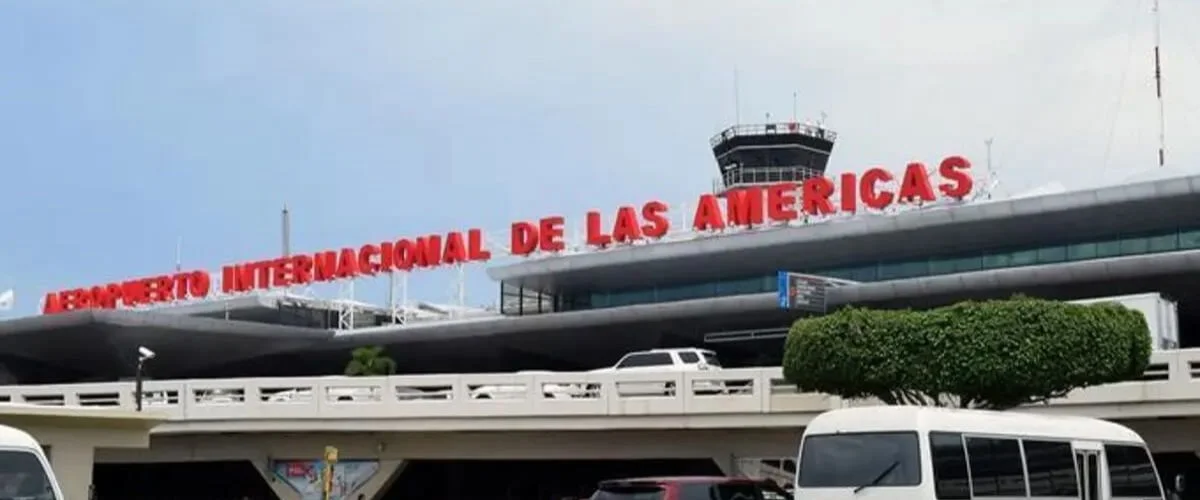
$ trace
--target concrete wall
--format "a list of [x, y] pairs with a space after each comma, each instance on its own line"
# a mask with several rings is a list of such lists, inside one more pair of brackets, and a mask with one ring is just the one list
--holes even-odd
[[13, 405], [0, 408], [0, 424], [12, 426], [28, 432], [44, 447], [48, 448], [51, 465], [67, 500], [87, 500], [92, 478], [95, 454], [97, 449], [116, 449], [145, 448], [150, 446], [150, 429], [161, 420], [153, 416], [105, 410], [96, 411], [83, 408], [25, 407]]

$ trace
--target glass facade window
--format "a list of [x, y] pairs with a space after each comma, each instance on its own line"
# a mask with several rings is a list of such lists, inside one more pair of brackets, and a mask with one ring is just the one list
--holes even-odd
[[1038, 264], [1038, 249], [1032, 249], [1028, 250], [1023, 250], [1012, 252], [1009, 259], [1009, 267], [1018, 267]]
[[983, 267], [985, 269], [993, 269], [1010, 267], [1011, 254], [1007, 253], [996, 253], [994, 254], [986, 254], [982, 257]]
[[1116, 257], [1122, 255], [1121, 251], [1122, 245], [1121, 240], [1111, 240], [1109, 241], [1098, 242], [1096, 247], [1097, 251], [1096, 256], [1098, 258]]
[[1099, 244], [1092, 242], [1090, 243], [1084, 243], [1067, 245], [1068, 260], [1084, 260], [1097, 258], [1098, 254], [1097, 248]]
[[743, 279], [724, 281], [716, 283], [715, 294], [719, 296], [737, 295], [759, 293], [767, 286], [772, 287], [777, 286], [773, 277], [755, 277]]
[[[798, 271], [863, 282], [883, 281], [995, 269], [1194, 249], [1200, 249], [1200, 229], [1184, 228], [1144, 234], [1120, 235], [1088, 241], [941, 255], [924, 259], [868, 262], [860, 265], [823, 269], [794, 269]], [[524, 310], [526, 315], [532, 307], [541, 312], [599, 308], [658, 302], [666, 302], [714, 297], [776, 292], [777, 275], [730, 277], [721, 281], [668, 286], [633, 290], [595, 291], [553, 299], [544, 295], [531, 302], [527, 291], [514, 294], [506, 284], [502, 299], [503, 308], [507, 314], [514, 308]]]
[[1067, 260], [1067, 246], [1054, 246], [1052, 247], [1045, 247], [1037, 250], [1036, 259], [1037, 263], [1055, 263]]
[[1178, 235], [1178, 244], [1180, 249], [1191, 249], [1200, 248], [1200, 230], [1188, 230], [1184, 231], [1180, 231]]
[[1147, 243], [1146, 252], [1161, 252], [1177, 250], [1179, 247], [1179, 235], [1174, 233], [1173, 234], [1159, 235], [1153, 236], [1146, 238]]
[[1134, 255], [1143, 254], [1148, 252], [1150, 238], [1128, 238], [1120, 240], [1120, 255]]

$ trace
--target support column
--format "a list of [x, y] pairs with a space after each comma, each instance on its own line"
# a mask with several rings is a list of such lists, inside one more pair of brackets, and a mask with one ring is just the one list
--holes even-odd
[[366, 500], [377, 500], [383, 497], [388, 489], [403, 471], [404, 466], [408, 463], [402, 460], [379, 460], [379, 471], [365, 484], [358, 490], [353, 493], [352, 497], [344, 500], [357, 500], [358, 495], [362, 494]]
[[722, 472], [724, 475], [729, 476], [737, 475], [739, 472], [736, 465], [736, 457], [732, 454], [725, 455], [711, 457], [713, 461]]
[[297, 491], [278, 479], [274, 474], [267, 459], [263, 458], [256, 458], [251, 460], [255, 469], [259, 474], [265, 480], [269, 487], [274, 493], [278, 500], [303, 500]]
[[[345, 497], [339, 497], [334, 500], [357, 500], [361, 494], [367, 500], [376, 500], [382, 497], [386, 491], [403, 470], [404, 460], [379, 460], [379, 469], [362, 487]], [[267, 459], [263, 458], [251, 459], [255, 468], [264, 479], [279, 500], [308, 500], [284, 481], [276, 477], [270, 467]]]
[[52, 445], [50, 456], [51, 466], [62, 490], [65, 500], [88, 500], [89, 491], [92, 484], [95, 452], [94, 447], [88, 445], [65, 442], [57, 442]]

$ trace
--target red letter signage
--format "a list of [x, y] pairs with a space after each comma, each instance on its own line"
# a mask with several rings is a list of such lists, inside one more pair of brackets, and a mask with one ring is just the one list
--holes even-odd
[[[921, 162], [908, 162], [900, 178], [880, 167], [871, 167], [860, 174], [843, 172], [838, 178], [812, 177], [800, 182], [787, 182], [730, 189], [721, 196], [706, 193], [698, 198], [692, 218], [692, 229], [702, 232], [721, 232], [727, 229], [787, 224], [802, 217], [819, 217], [838, 213], [853, 214], [862, 208], [879, 211], [898, 203], [924, 204], [942, 197], [959, 200], [968, 196], [974, 187], [970, 161], [960, 156], [948, 156], [940, 162], [935, 175]], [[356, 278], [365, 276], [487, 261], [492, 257], [481, 229], [467, 229], [319, 251], [305, 254], [230, 264], [221, 268], [221, 293], [231, 294]], [[85, 309], [128, 307], [207, 298], [212, 287], [210, 275], [202, 270], [136, 279], [87, 288], [72, 289], [46, 294], [42, 311], [46, 314]], [[671, 229], [667, 203], [655, 200], [639, 205], [624, 205], [611, 212], [588, 211], [582, 221], [587, 245], [597, 248], [626, 246], [664, 238]], [[558, 215], [511, 223], [509, 245], [511, 255], [552, 254], [566, 250], [567, 219]]]

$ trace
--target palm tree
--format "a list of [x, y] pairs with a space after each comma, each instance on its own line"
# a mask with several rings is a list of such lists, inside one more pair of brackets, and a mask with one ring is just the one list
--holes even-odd
[[381, 376], [394, 374], [396, 370], [396, 362], [386, 355], [383, 348], [379, 346], [367, 346], [354, 349], [351, 354], [351, 359], [345, 369], [345, 376]]

